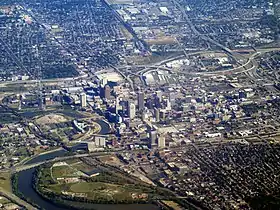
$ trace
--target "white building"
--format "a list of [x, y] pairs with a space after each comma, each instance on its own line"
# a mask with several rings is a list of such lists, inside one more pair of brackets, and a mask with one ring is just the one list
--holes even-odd
[[128, 115], [130, 119], [134, 119], [136, 114], [136, 108], [135, 104], [130, 102], [128, 106]]
[[160, 134], [158, 138], [158, 147], [160, 148], [164, 148], [165, 146], [165, 135], [164, 134]]
[[81, 107], [86, 107], [87, 105], [87, 98], [85, 93], [81, 93], [80, 98], [80, 103]]
[[101, 136], [95, 136], [94, 141], [95, 139], [95, 145], [98, 147], [105, 147], [106, 145], [106, 141], [105, 137]]

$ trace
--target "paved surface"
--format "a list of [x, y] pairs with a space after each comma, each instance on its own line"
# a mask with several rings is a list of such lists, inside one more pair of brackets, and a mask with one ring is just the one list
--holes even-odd
[[26, 209], [30, 210], [34, 210], [38, 209], [36, 208], [25, 201], [21, 199], [14, 194], [6, 191], [2, 188], [0, 188], [0, 195], [1, 195], [8, 198], [12, 201], [20, 205], [20, 206], [24, 206]]

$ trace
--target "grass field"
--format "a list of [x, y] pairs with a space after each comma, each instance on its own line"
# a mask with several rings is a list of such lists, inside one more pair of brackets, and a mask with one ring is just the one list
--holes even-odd
[[71, 177], [76, 177], [77, 175], [77, 171], [72, 168], [69, 166], [57, 166], [52, 168], [52, 172], [53, 178]]
[[99, 182], [85, 183], [87, 182], [82, 182], [80, 183], [76, 183], [74, 184], [70, 187], [71, 191], [79, 193], [88, 193], [103, 190], [108, 189], [106, 190], [116, 191], [119, 186], [114, 184], [105, 183]]
[[6, 172], [1, 172], [0, 175], [0, 188], [2, 188], [9, 192], [12, 192], [11, 181], [10, 182], [11, 177], [10, 173]]
[[90, 166], [82, 162], [83, 163], [78, 164], [74, 166], [73, 167], [78, 170], [81, 171], [85, 172], [86, 173], [91, 171], [95, 168], [92, 166]]
[[155, 39], [151, 39], [145, 40], [149, 45], [160, 45], [173, 44], [177, 43], [175, 38], [174, 37], [170, 37], [167, 36], [163, 37], [159, 37]]
[[0, 124], [3, 124], [16, 122], [20, 121], [20, 118], [13, 114], [12, 112], [8, 111], [5, 109], [1, 107], [0, 108]]
[[6, 85], [5, 87], [1, 87], [0, 90], [0, 92], [5, 92], [5, 93], [9, 92], [13, 93], [18, 92], [23, 92], [29, 90], [23, 85], [18, 85], [20, 84], [14, 85], [8, 85], [10, 84]]
[[[38, 182], [39, 184], [45, 192], [54, 192], [58, 197], [64, 195], [67, 193], [72, 195], [77, 198], [81, 196], [87, 199], [88, 201], [96, 203], [124, 203], [147, 202], [156, 199], [163, 199], [163, 192], [140, 181], [133, 180], [131, 177], [127, 177], [122, 173], [115, 171], [109, 171], [84, 164], [80, 159], [74, 159], [67, 162], [72, 166], [58, 166], [52, 167], [52, 174], [50, 170], [50, 165], [41, 168], [41, 171]], [[72, 177], [81, 171], [91, 171], [94, 169], [99, 169], [99, 175], [91, 177], [84, 177], [74, 181], [73, 183], [65, 182], [54, 182], [52, 181], [58, 177]], [[108, 156], [104, 161], [110, 159], [113, 157]]]
[[61, 184], [51, 185], [49, 188], [53, 191], [60, 193], [63, 190], [68, 192], [77, 193], [84, 193], [86, 194], [88, 199], [95, 200], [102, 198], [104, 200], [133, 200], [132, 195], [132, 194], [139, 195], [143, 193], [139, 190], [129, 186], [130, 185], [120, 185], [101, 182], [78, 182], [80, 183], [68, 184]]

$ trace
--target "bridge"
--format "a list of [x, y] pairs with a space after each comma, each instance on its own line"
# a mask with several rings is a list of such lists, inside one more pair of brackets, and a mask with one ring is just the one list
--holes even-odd
[[80, 158], [84, 157], [95, 156], [110, 155], [115, 154], [122, 150], [119, 150], [115, 151], [105, 151], [92, 153], [82, 154], [75, 154], [77, 155], [59, 157], [52, 159], [41, 161], [36, 163], [20, 165], [15, 166], [9, 169], [3, 170], [1, 171], [10, 171], [11, 173], [15, 173], [33, 168], [47, 163], [51, 163], [61, 161], [63, 161], [75, 158]]

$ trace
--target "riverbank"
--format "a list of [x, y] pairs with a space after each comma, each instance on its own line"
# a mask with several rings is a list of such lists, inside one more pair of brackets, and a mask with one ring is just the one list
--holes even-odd
[[[18, 190], [25, 200], [29, 199], [28, 200], [28, 202], [40, 207], [40, 209], [63, 210], [68, 210], [71, 208], [60, 205], [59, 205], [44, 198], [36, 192], [32, 186], [33, 186], [33, 181], [32, 179], [34, 171], [35, 173], [35, 168], [32, 168], [18, 173]], [[101, 210], [144, 210], [142, 209], [149, 210], [157, 210], [161, 209], [157, 206], [153, 204], [99, 204], [69, 201], [67, 201], [67, 204], [71, 204], [73, 210], [74, 209], [85, 209], [90, 210], [88, 209]], [[83, 208], [78, 208], [78, 207], [82, 207]], [[19, 196], [18, 193], [17, 196]]]
[[[85, 163], [81, 163], [78, 165], [71, 165], [54, 166], [51, 164], [47, 164], [37, 167], [33, 175], [33, 187], [36, 192], [44, 198], [56, 204], [61, 205], [70, 204], [69, 201], [76, 202], [80, 202], [90, 204], [152, 204], [155, 198], [162, 199], [168, 196], [165, 191], [160, 191], [157, 187], [153, 187], [141, 181], [131, 179], [115, 171], [104, 171], [98, 167], [94, 167], [94, 176], [88, 175], [79, 170], [75, 169], [75, 167], [80, 169], [80, 165]], [[76, 208], [75, 205], [69, 207]], [[85, 209], [79, 207], [77, 209]]]
[[9, 199], [13, 202], [27, 209], [28, 210], [36, 210], [36, 208], [28, 203], [24, 200], [23, 200], [14, 194], [10, 192], [9, 192], [4, 189], [0, 187], [0, 195], [5, 197]]
[[[143, 210], [141, 209], [150, 210], [158, 210], [159, 208], [158, 206], [151, 204], [103, 204], [89, 203], [74, 201], [67, 200], [67, 207], [64, 206], [63, 203], [58, 204], [52, 200], [46, 198], [34, 189], [34, 181], [33, 177], [36, 170], [35, 168], [31, 168], [23, 171], [18, 172], [13, 178], [14, 186], [14, 192], [18, 196], [32, 204], [36, 206], [40, 207], [40, 209], [63, 210], [69, 210], [69, 205], [70, 203], [73, 209], [82, 209], [111, 210], [131, 210], [129, 209], [138, 210]], [[68, 150], [60, 150], [41, 155], [33, 158], [25, 163], [26, 165], [30, 164], [34, 164], [40, 162], [57, 158], [64, 156], [68, 154]], [[105, 135], [110, 132], [110, 125], [102, 120], [98, 120], [97, 123], [99, 123], [102, 128], [99, 133], [102, 135]]]

